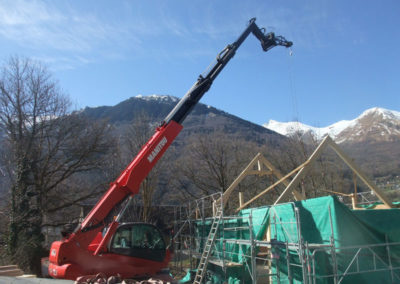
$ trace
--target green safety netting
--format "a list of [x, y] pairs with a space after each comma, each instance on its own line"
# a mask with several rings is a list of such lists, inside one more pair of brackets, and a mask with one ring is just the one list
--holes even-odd
[[[231, 267], [225, 268], [229, 270], [223, 274], [227, 275], [227, 279], [221, 282], [213, 281], [213, 283], [220, 283], [228, 281], [230, 283], [235, 283], [235, 281], [242, 281], [246, 282], [251, 281], [249, 268], [251, 267], [250, 262], [250, 245], [236, 244], [229, 241], [232, 240], [250, 240], [251, 237], [249, 228], [252, 227], [252, 237], [258, 240], [262, 240], [268, 226], [269, 207], [261, 207], [259, 208], [247, 209], [240, 211], [237, 217], [223, 221], [218, 230], [217, 237], [213, 252], [213, 257], [229, 262], [241, 264], [241, 266]], [[202, 252], [206, 240], [212, 224], [212, 220], [196, 221], [196, 234], [198, 242], [197, 244], [198, 252]], [[208, 270], [217, 270], [218, 265], [211, 269], [209, 264]], [[249, 220], [251, 215], [251, 223]], [[214, 274], [219, 275], [219, 273], [215, 273]]]
[[[277, 245], [272, 247], [272, 273], [279, 273], [280, 283], [304, 283], [303, 279], [310, 280], [314, 274], [317, 283], [334, 283], [333, 274], [341, 275], [346, 274], [340, 283], [385, 283], [400, 282], [400, 270], [388, 271], [388, 266], [400, 267], [400, 245], [385, 246], [386, 242], [400, 242], [400, 209], [380, 210], [359, 210], [355, 211], [348, 208], [334, 197], [328, 196], [308, 200], [266, 207], [241, 210], [236, 218], [224, 222], [224, 228], [248, 227], [250, 213], [252, 217], [254, 239], [263, 240], [269, 225], [271, 238]], [[244, 282], [251, 282], [249, 264], [250, 248], [246, 245], [239, 245], [226, 242], [218, 241], [214, 253], [214, 257], [222, 257], [226, 260], [243, 264], [240, 273], [236, 271], [234, 277], [225, 272], [225, 281], [238, 279]], [[233, 239], [250, 239], [250, 233], [248, 229], [233, 231], [220, 229], [218, 237], [226, 240]], [[301, 266], [299, 251], [289, 245], [298, 243], [299, 236], [309, 246], [308, 254], [302, 256], [309, 259], [310, 266], [305, 268]], [[198, 221], [196, 231], [197, 236], [206, 239], [211, 226], [211, 221]], [[332, 255], [331, 242], [335, 243], [336, 253]], [[204, 245], [200, 242], [198, 246], [200, 253]], [[367, 270], [381, 270], [379, 271], [366, 273]], [[295, 210], [298, 210], [298, 222], [296, 218]], [[273, 282], [277, 281], [277, 277], [272, 277]], [[363, 270], [364, 273], [356, 273]], [[314, 245], [319, 245], [316, 249]]]
[[[219, 228], [217, 235], [217, 239], [220, 239], [215, 244], [213, 255], [219, 258], [224, 257], [225, 260], [239, 263], [243, 263], [247, 259], [243, 256], [248, 254], [249, 245], [240, 245], [229, 242], [229, 240], [250, 240], [249, 219], [250, 213], [252, 217], [252, 228], [253, 238], [259, 240], [263, 238], [267, 227], [269, 207], [259, 207], [261, 208], [246, 209], [239, 212], [238, 217], [223, 221]], [[198, 240], [197, 248], [199, 253], [202, 251], [212, 224], [212, 220], [196, 221], [196, 236]], [[238, 230], [231, 230], [235, 228]], [[227, 240], [225, 242], [221, 240]]]
[[[277, 205], [271, 208], [271, 237], [283, 242], [298, 242], [299, 235], [295, 225], [296, 221], [294, 208], [298, 208], [298, 214], [301, 236], [304, 242], [309, 244], [330, 245], [332, 236], [336, 249], [336, 254], [332, 254], [331, 247], [310, 248], [308, 256], [311, 264], [304, 272], [300, 266], [288, 264], [287, 252], [289, 256], [289, 262], [293, 264], [300, 264], [299, 252], [290, 248], [288, 252], [281, 246], [279, 253], [279, 259], [274, 266], [281, 274], [281, 279], [286, 277], [289, 284], [288, 271], [288, 266], [294, 283], [303, 283], [303, 275], [316, 274], [317, 283], [334, 283], [333, 274], [340, 275], [346, 274], [340, 283], [392, 283], [392, 274], [387, 269], [390, 264], [387, 250], [385, 234], [389, 234], [391, 242], [400, 241], [400, 218], [394, 218], [400, 216], [400, 210], [396, 209], [388, 210], [371, 210], [355, 211], [348, 208], [334, 197], [328, 196], [287, 204]], [[400, 261], [393, 263], [400, 252], [400, 246], [390, 246], [392, 266], [400, 266]], [[373, 270], [382, 270], [378, 272], [365, 272]], [[370, 246], [376, 244], [381, 244], [381, 246]], [[313, 258], [315, 265], [311, 265]], [[356, 273], [361, 271], [365, 273]]]

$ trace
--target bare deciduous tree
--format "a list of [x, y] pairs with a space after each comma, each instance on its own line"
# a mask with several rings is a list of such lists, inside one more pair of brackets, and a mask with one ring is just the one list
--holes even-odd
[[[214, 133], [202, 135], [197, 135], [189, 140], [186, 147], [177, 163], [175, 187], [191, 198], [197, 198], [217, 192], [224, 192], [257, 152], [257, 147], [250, 142], [241, 140], [236, 137], [229, 137], [225, 134], [218, 131]], [[254, 181], [247, 180], [239, 184], [239, 191], [250, 189], [252, 192], [255, 186]]]
[[0, 85], [0, 126], [6, 138], [1, 143], [7, 150], [3, 163], [10, 186], [10, 217], [8, 245], [8, 250], [13, 260], [19, 264], [23, 269], [37, 273], [40, 269], [40, 260], [43, 238], [42, 230], [45, 218], [47, 223], [51, 222], [47, 217], [59, 214], [59, 211], [91, 196], [101, 188], [79, 181], [83, 175], [101, 168], [102, 159], [110, 144], [104, 139], [106, 124], [95, 124], [90, 122], [78, 113], [70, 113], [70, 100], [60, 88], [46, 68], [39, 63], [23, 58], [11, 57], [1, 70]]

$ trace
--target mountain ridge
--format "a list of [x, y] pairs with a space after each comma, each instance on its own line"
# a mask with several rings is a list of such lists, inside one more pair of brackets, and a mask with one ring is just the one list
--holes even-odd
[[[390, 132], [400, 132], [400, 120], [398, 120], [400, 113], [378, 108], [374, 108], [364, 111], [359, 120], [343, 121], [336, 123], [337, 129], [336, 142], [342, 138], [341, 146], [348, 154], [362, 165], [371, 174], [378, 176], [398, 175], [398, 161], [400, 157], [400, 136], [391, 136], [387, 139], [378, 139], [382, 131], [375, 129], [369, 130], [373, 126], [370, 122], [379, 121], [383, 126], [378, 123], [379, 127], [394, 129]], [[220, 110], [214, 107], [199, 103], [188, 116], [183, 124], [184, 128], [175, 142], [181, 148], [191, 140], [202, 135], [218, 132], [232, 139], [239, 139], [260, 145], [265, 145], [273, 151], [291, 151], [286, 147], [290, 147], [291, 139], [275, 131]], [[179, 99], [175, 97], [155, 95], [145, 96], [139, 95], [130, 98], [113, 106], [105, 106], [94, 108], [88, 107], [81, 111], [90, 118], [107, 120], [115, 125], [116, 135], [123, 135], [125, 127], [143, 112], [151, 119], [152, 123], [160, 123], [174, 107]], [[303, 141], [311, 148], [315, 147], [318, 140], [304, 139], [306, 135], [311, 135], [309, 131], [303, 134]], [[359, 132], [355, 127], [362, 124], [364, 131], [359, 135], [352, 135]], [[352, 136], [357, 139], [345, 140], [345, 136]], [[339, 136], [342, 131], [344, 135]], [[346, 128], [348, 131], [343, 132]]]
[[[190, 134], [188, 133], [208, 132], [217, 128], [228, 134], [238, 134], [248, 140], [254, 139], [260, 142], [268, 137], [274, 144], [280, 140], [285, 140], [286, 137], [264, 127], [211, 106], [202, 103], [198, 103], [183, 123], [184, 127], [184, 131], [183, 136]], [[150, 117], [152, 121], [161, 123], [162, 121], [173, 108], [180, 99], [176, 97], [167, 95], [157, 95], [153, 94], [148, 96], [139, 95], [131, 97], [113, 106], [86, 107], [81, 112], [93, 119], [105, 119], [114, 124], [125, 124], [131, 122], [143, 112]]]
[[400, 139], [400, 112], [379, 107], [375, 107], [366, 110], [353, 120], [342, 120], [325, 127], [315, 127], [299, 122], [280, 122], [272, 120], [262, 126], [286, 136], [291, 136], [297, 133], [304, 137], [311, 136], [317, 140], [321, 140], [324, 136], [329, 135], [338, 143], [351, 142], [380, 141], [395, 141]]

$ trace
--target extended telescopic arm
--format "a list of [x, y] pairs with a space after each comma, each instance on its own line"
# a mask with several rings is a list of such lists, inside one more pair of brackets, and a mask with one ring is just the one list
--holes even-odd
[[[125, 260], [120, 262], [120, 255], [99, 255], [108, 250], [107, 246], [117, 230], [122, 213], [114, 220], [110, 224], [106, 224], [107, 217], [118, 204], [139, 192], [140, 185], [183, 128], [182, 123], [186, 117], [210, 87], [213, 82], [225, 66], [234, 55], [236, 51], [251, 32], [256, 38], [260, 40], [263, 50], [267, 51], [276, 45], [290, 47], [292, 43], [273, 33], [266, 34], [264, 29], [260, 29], [255, 23], [255, 19], [251, 19], [248, 26], [235, 42], [229, 45], [218, 54], [216, 61], [206, 73], [200, 76], [192, 87], [167, 116], [149, 140], [142, 148], [137, 155], [120, 175], [110, 186], [106, 192], [93, 208], [76, 230], [61, 241], [53, 242], [50, 250], [49, 261], [49, 272], [52, 277], [72, 279], [83, 273], [92, 273], [94, 266], [101, 271], [100, 267], [107, 264], [126, 266]], [[102, 230], [107, 227], [106, 233]], [[110, 271], [111, 267], [106, 267]]]
[[254, 34], [260, 41], [264, 52], [275, 46], [281, 46], [290, 47], [293, 43], [280, 36], [275, 36], [273, 32], [267, 34], [255, 24], [255, 18], [250, 20], [248, 26], [235, 42], [229, 45], [217, 55], [216, 62], [205, 75], [200, 75], [198, 79], [191, 88], [168, 115], [158, 128], [153, 136], [143, 147], [139, 153], [127, 168], [123, 171], [118, 179], [112, 184], [110, 188], [85, 219], [80, 228], [81, 231], [89, 230], [99, 225], [117, 203], [129, 196], [138, 193], [139, 189], [141, 183], [182, 129], [181, 125], [186, 117], [201, 98], [208, 90], [218, 75], [234, 55], [236, 51], [250, 33]]
[[236, 51], [248, 36], [251, 32], [259, 40], [264, 51], [267, 51], [276, 46], [283, 46], [288, 47], [292, 46], [292, 42], [288, 41], [283, 36], [276, 36], [271, 32], [265, 35], [264, 28], [260, 29], [255, 22], [256, 18], [250, 19], [250, 21], [248, 26], [235, 42], [229, 45], [218, 54], [215, 64], [205, 76], [200, 75], [198, 80], [179, 102], [166, 118], [163, 123], [168, 124], [171, 120], [181, 124], [186, 117], [201, 98], [208, 90], [215, 79], [222, 70], [234, 55], [235, 55]]

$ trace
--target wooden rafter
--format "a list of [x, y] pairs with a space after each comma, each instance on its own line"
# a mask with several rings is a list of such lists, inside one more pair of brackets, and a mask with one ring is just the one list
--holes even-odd
[[308, 161], [307, 161], [286, 175], [260, 193], [236, 209], [236, 211], [238, 211], [244, 208], [253, 202], [260, 197], [264, 195], [268, 192], [270, 191], [278, 185], [284, 182], [291, 176], [295, 173], [302, 169], [307, 163], [308, 165]]
[[291, 193], [311, 167], [313, 163], [321, 154], [324, 149], [329, 145], [334, 151], [352, 170], [368, 187], [369, 189], [373, 191], [382, 202], [389, 208], [393, 208], [392, 204], [387, 198], [381, 190], [369, 179], [353, 161], [349, 158], [329, 136], [326, 136], [324, 139], [310, 157], [307, 164], [303, 166], [301, 170], [297, 174], [286, 188], [282, 194], [277, 199], [274, 204], [280, 203], [282, 201]]
[[291, 193], [300, 182], [303, 177], [304, 177], [311, 167], [314, 161], [318, 158], [329, 143], [329, 139], [326, 139], [330, 136], [327, 136], [320, 144], [312, 154], [307, 161], [307, 164], [303, 164], [303, 165], [296, 175], [280, 196], [278, 198], [275, 202], [274, 204], [280, 203], [283, 200]]
[[[282, 180], [283, 176], [280, 171], [275, 168], [261, 153], [258, 153], [235, 180], [232, 183], [227, 189], [222, 196], [223, 200], [224, 207], [228, 201], [230, 196], [234, 190], [245, 177], [251, 175], [256, 175], [261, 176], [270, 175], [274, 176], [280, 180], [286, 186], [290, 183], [286, 179]], [[303, 195], [296, 191], [291, 192], [297, 201], [305, 198]]]
[[[238, 211], [246, 207], [256, 200], [270, 191], [279, 184], [282, 183], [287, 187], [285, 189], [275, 202], [274, 205], [281, 202], [291, 194], [295, 195], [299, 193], [295, 189], [307, 173], [311, 168], [313, 164], [327, 147], [331, 147], [334, 151], [343, 161], [346, 165], [350, 167], [354, 174], [362, 180], [367, 185], [370, 190], [374, 192], [383, 203], [386, 208], [393, 208], [393, 206], [384, 194], [361, 170], [339, 147], [329, 136], [326, 136], [307, 160], [302, 164], [284, 176], [275, 170], [271, 164], [260, 154], [258, 154], [239, 177], [239, 182], [244, 178], [246, 169], [250, 168], [254, 165], [255, 161], [260, 160], [271, 169], [279, 179], [279, 180], [245, 203], [242, 202], [237, 210]], [[287, 179], [296, 173], [294, 178], [288, 183]], [[227, 200], [233, 188], [229, 188], [226, 192], [230, 190], [226, 197]], [[233, 183], [234, 186], [238, 185]], [[299, 199], [305, 199], [303, 197]]]

